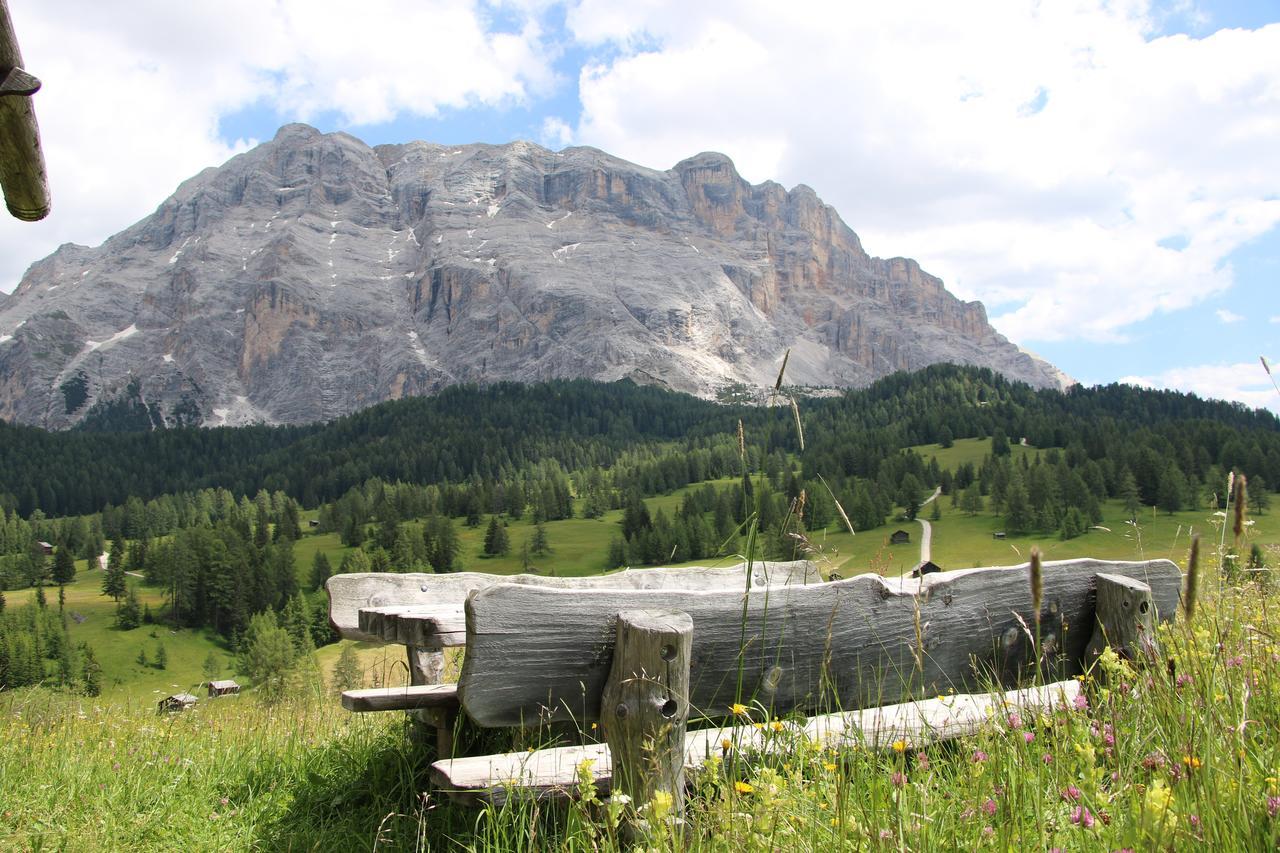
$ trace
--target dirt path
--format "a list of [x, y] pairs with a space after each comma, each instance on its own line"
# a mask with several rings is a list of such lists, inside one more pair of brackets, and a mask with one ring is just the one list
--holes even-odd
[[[928, 562], [931, 558], [931, 550], [932, 530], [931, 523], [918, 515], [916, 519], [923, 527], [920, 550], [920, 563]], [[922, 502], [921, 508], [933, 501], [941, 495], [941, 488], [939, 485], [935, 490], [935, 492]]]

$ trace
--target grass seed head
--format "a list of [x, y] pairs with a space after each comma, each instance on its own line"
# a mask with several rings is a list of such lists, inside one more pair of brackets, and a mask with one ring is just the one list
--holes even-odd
[[1192, 539], [1188, 561], [1188, 567], [1186, 583], [1186, 591], [1184, 597], [1184, 618], [1189, 622], [1193, 617], [1195, 609], [1199, 576], [1199, 565], [1200, 537], [1198, 533]]

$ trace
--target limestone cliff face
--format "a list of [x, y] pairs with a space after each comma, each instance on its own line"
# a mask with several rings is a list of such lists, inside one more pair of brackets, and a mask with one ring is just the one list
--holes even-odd
[[854, 387], [893, 371], [946, 361], [985, 365], [1038, 386], [1057, 385], [1060, 374], [994, 333], [980, 304], [959, 302], [912, 260], [871, 258], [851, 229], [807, 186], [749, 185], [722, 154], [699, 154], [661, 173], [585, 147], [552, 152], [528, 143], [447, 147], [421, 142], [371, 148], [354, 138], [290, 124], [272, 141], [188, 180], [152, 215], [93, 249], [69, 244], [32, 266], [13, 295], [0, 301], [0, 418], [60, 429], [77, 423], [94, 404], [132, 393], [169, 424], [297, 423], [328, 419], [386, 399], [432, 392], [451, 383], [581, 377], [609, 380], [627, 377], [709, 396], [727, 384], [771, 385], [785, 351], [791, 347], [790, 382]]

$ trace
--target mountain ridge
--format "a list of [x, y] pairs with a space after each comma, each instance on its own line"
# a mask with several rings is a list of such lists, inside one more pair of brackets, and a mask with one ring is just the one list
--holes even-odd
[[295, 124], [282, 127], [273, 140], [189, 178], [149, 216], [93, 248], [68, 243], [31, 267], [13, 294], [0, 302], [0, 419], [58, 429], [76, 425], [92, 408], [132, 396], [154, 411], [154, 426], [324, 421], [383, 400], [430, 393], [459, 382], [536, 381], [554, 378], [631, 379], [710, 397], [728, 385], [770, 386], [788, 349], [788, 381], [802, 385], [858, 387], [892, 372], [944, 361], [985, 366], [1042, 388], [1062, 385], [1057, 369], [1021, 351], [991, 328], [981, 303], [960, 301], [910, 258], [872, 258], [851, 228], [807, 185], [749, 184], [724, 154], [701, 152], [659, 172], [586, 147], [553, 152], [527, 142], [446, 146], [420, 141], [370, 147], [354, 137]]

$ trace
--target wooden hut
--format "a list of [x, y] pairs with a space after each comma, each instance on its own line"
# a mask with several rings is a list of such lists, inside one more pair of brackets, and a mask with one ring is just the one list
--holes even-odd
[[166, 697], [158, 702], [158, 710], [162, 712], [177, 712], [186, 710], [196, 704], [198, 700], [196, 696], [188, 693], [178, 693]]
[[900, 529], [893, 532], [890, 536], [889, 541], [891, 545], [905, 544], [910, 542], [910, 534], [905, 530]]
[[918, 578], [931, 573], [936, 573], [942, 571], [941, 567], [931, 561], [924, 561], [914, 568], [909, 577]]
[[235, 680], [214, 680], [207, 683], [208, 696], [213, 697], [238, 694], [240, 690], [240, 686]]

